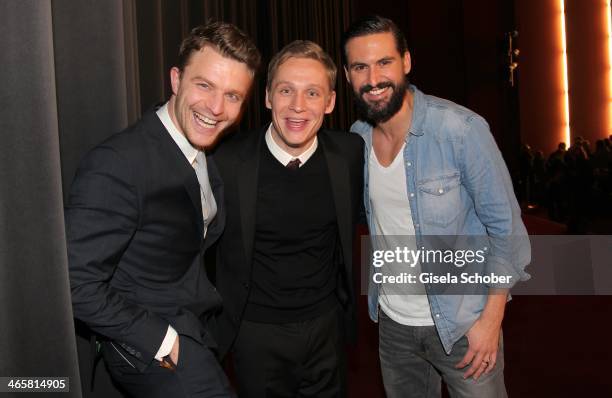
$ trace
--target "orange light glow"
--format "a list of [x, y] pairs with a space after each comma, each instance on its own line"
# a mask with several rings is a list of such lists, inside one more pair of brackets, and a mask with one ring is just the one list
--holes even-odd
[[608, 134], [612, 134], [612, 11], [611, 7], [610, 0], [605, 0], [605, 15], [607, 23], [608, 57], [609, 62], [607, 71], [608, 77], [607, 79], [609, 83], [608, 121], [609, 131], [608, 129]]
[[570, 126], [569, 103], [569, 90], [568, 75], [566, 43], [565, 14], [565, 4], [564, 0], [559, 0], [560, 10], [560, 20], [561, 32], [560, 36], [562, 53], [562, 65], [563, 89], [562, 93], [563, 97], [563, 116], [562, 127], [563, 131], [562, 136], [564, 141], [569, 148], [570, 144]]

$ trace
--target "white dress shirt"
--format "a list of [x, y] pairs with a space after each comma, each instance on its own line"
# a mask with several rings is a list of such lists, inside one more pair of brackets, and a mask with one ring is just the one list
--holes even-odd
[[299, 167], [302, 167], [311, 156], [313, 155], [317, 148], [318, 144], [318, 140], [316, 136], [310, 147], [297, 157], [292, 155], [288, 153], [277, 144], [274, 140], [272, 136], [272, 129], [273, 127], [271, 123], [265, 135], [265, 140], [268, 148], [272, 154], [279, 162], [285, 166], [291, 161], [295, 159], [299, 159], [300, 161]]

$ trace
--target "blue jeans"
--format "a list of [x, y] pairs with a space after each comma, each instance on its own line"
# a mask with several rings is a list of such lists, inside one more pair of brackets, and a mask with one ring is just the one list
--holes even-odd
[[381, 310], [379, 316], [379, 351], [384, 387], [388, 398], [439, 398], [441, 394], [441, 378], [447, 384], [451, 398], [506, 398], [507, 394], [505, 389], [503, 371], [504, 366], [503, 351], [503, 344], [501, 339], [496, 365], [490, 373], [483, 375], [476, 381], [472, 378], [464, 380], [462, 376], [467, 369], [456, 369], [455, 365], [463, 358], [468, 348], [468, 341], [464, 335], [454, 346], [450, 355], [446, 354], [434, 326], [406, 326], [393, 321]]

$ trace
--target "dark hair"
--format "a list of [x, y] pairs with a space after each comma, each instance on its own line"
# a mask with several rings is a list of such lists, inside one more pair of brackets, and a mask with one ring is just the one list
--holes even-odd
[[344, 33], [342, 39], [342, 50], [343, 62], [347, 64], [347, 55], [346, 46], [349, 41], [354, 38], [379, 33], [392, 33], [395, 40], [396, 48], [400, 55], [404, 55], [408, 48], [406, 39], [404, 35], [397, 25], [392, 20], [376, 15], [371, 15], [354, 22], [350, 26]]
[[192, 54], [199, 51], [207, 45], [212, 46], [224, 56], [245, 64], [254, 74], [259, 68], [261, 60], [261, 56], [253, 41], [242, 31], [233, 24], [222, 22], [212, 22], [205, 25], [201, 25], [193, 28], [189, 35], [181, 42], [177, 67], [182, 71], [188, 63]]
[[272, 82], [279, 66], [285, 62], [290, 58], [303, 58], [312, 59], [320, 62], [324, 67], [327, 72], [330, 88], [333, 92], [335, 86], [337, 71], [335, 64], [329, 55], [317, 44], [311, 41], [305, 40], [295, 40], [284, 47], [272, 58], [268, 66], [267, 81], [266, 88], [270, 91]]

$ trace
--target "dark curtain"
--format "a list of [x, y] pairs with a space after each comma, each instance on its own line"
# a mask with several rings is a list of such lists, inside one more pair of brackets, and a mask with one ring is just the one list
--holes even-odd
[[76, 360], [76, 349], [68, 280], [62, 202], [62, 178], [60, 164], [59, 123], [56, 74], [58, 67], [55, 63], [52, 2], [40, 0], [5, 0], [0, 3], [0, 62], [2, 66], [0, 104], [0, 130], [2, 137], [0, 148], [0, 375], [4, 377], [25, 377], [44, 376], [69, 377], [70, 392], [56, 394], [63, 397], [80, 397], [79, 371]]
[[[57, 393], [63, 397], [81, 397], [81, 385], [87, 391], [91, 377], [90, 361], [81, 360], [79, 369], [77, 358], [88, 358], [90, 346], [86, 331], [75, 336], [70, 297], [63, 215], [63, 198], [67, 194], [78, 163], [86, 151], [137, 118], [140, 113], [136, 43], [135, 1], [130, 0], [1, 0], [0, 5], [0, 63], [3, 69], [0, 102], [0, 130], [2, 134], [0, 155], [0, 376], [61, 376], [70, 378], [70, 393]], [[112, 385], [101, 367], [97, 368], [102, 374], [96, 380], [97, 386], [109, 386], [96, 396], [111, 397]]]
[[351, 4], [350, 0], [254, 0], [250, 1], [228, 0], [182, 0], [178, 1], [162, 0], [137, 0], [139, 68], [142, 112], [170, 97], [169, 69], [176, 63], [180, 41], [190, 29], [209, 20], [219, 20], [234, 23], [254, 39], [263, 56], [262, 67], [243, 118], [241, 128], [251, 129], [270, 121], [269, 111], [265, 107], [265, 81], [267, 64], [271, 57], [285, 45], [296, 39], [308, 39], [317, 43], [332, 56], [338, 68], [336, 109], [327, 119], [327, 127], [347, 130], [354, 119], [348, 88], [344, 77], [340, 47], [341, 35], [350, 22]]

